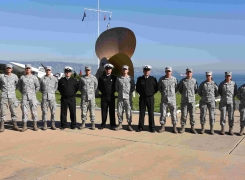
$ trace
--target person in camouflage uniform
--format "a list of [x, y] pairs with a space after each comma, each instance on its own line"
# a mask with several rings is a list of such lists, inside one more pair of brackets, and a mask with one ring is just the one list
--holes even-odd
[[15, 109], [18, 105], [18, 100], [17, 102], [15, 90], [17, 89], [18, 85], [18, 77], [14, 74], [12, 72], [12, 65], [10, 64], [6, 64], [5, 71], [6, 73], [0, 75], [0, 90], [2, 91], [1, 95], [0, 104], [0, 119], [1, 123], [0, 128], [0, 132], [3, 132], [4, 130], [4, 123], [6, 116], [6, 112], [9, 107], [11, 115], [11, 116], [13, 124], [13, 129], [18, 131], [20, 130], [18, 126], [17, 125], [17, 118]]
[[196, 134], [196, 131], [194, 127], [195, 123], [195, 94], [197, 94], [198, 89], [198, 85], [196, 79], [192, 78], [193, 72], [194, 71], [190, 68], [187, 68], [186, 71], [186, 78], [183, 78], [180, 82], [178, 86], [178, 89], [181, 95], [182, 95], [181, 102], [181, 128], [180, 133], [181, 133], [185, 132], [185, 128], [187, 117], [188, 112], [189, 112], [190, 120], [191, 127], [190, 132]]
[[95, 130], [95, 93], [97, 89], [98, 85], [98, 81], [96, 77], [93, 75], [91, 75], [91, 68], [90, 66], [86, 66], [85, 69], [86, 74], [81, 77], [80, 80], [79, 85], [79, 89], [81, 92], [81, 115], [82, 123], [81, 127], [78, 128], [80, 129], [84, 129], [85, 127], [85, 122], [87, 118], [87, 113], [89, 109], [90, 113], [90, 118], [92, 125], [92, 130]]
[[245, 84], [241, 85], [238, 89], [237, 93], [237, 97], [240, 101], [239, 107], [240, 117], [240, 129], [241, 127], [239, 135], [242, 136], [244, 134], [245, 118]]
[[234, 120], [235, 102], [234, 97], [236, 96], [237, 92], [237, 86], [235, 82], [233, 81], [232, 80], [232, 72], [225, 72], [225, 80], [220, 83], [219, 88], [218, 90], [221, 97], [220, 104], [219, 103], [220, 114], [221, 112], [220, 116], [221, 134], [224, 135], [225, 133], [225, 129], [224, 127], [226, 123], [226, 112], [228, 111], [229, 130], [229, 134], [232, 135], [234, 135], [233, 130]]
[[27, 130], [28, 112], [29, 111], [28, 109], [30, 108], [32, 115], [33, 124], [33, 128], [36, 132], [38, 130], [37, 123], [38, 119], [37, 110], [37, 106], [38, 100], [37, 102], [36, 94], [39, 90], [40, 86], [38, 78], [34, 75], [31, 74], [31, 66], [30, 64], [26, 64], [25, 67], [25, 75], [22, 75], [20, 78], [18, 87], [22, 95], [21, 107], [22, 111], [22, 115], [23, 127], [21, 131], [23, 132]]
[[51, 129], [56, 130], [55, 123], [55, 116], [56, 106], [55, 91], [57, 90], [58, 86], [58, 79], [51, 74], [52, 70], [52, 68], [51, 66], [47, 66], [45, 67], [46, 75], [40, 79], [40, 91], [42, 94], [42, 101], [41, 105], [42, 113], [42, 120], [44, 123], [44, 125], [43, 130], [47, 130], [47, 116], [48, 108], [50, 108], [51, 114], [51, 119], [52, 123], [51, 125]]
[[119, 130], [122, 129], [123, 114], [124, 108], [126, 112], [126, 116], [128, 124], [128, 129], [129, 131], [133, 131], [132, 126], [131, 128], [132, 116], [131, 110], [132, 100], [132, 93], [134, 92], [135, 88], [135, 83], [133, 78], [128, 75], [129, 67], [126, 65], [125, 64], [122, 68], [122, 73], [123, 75], [117, 78], [116, 83], [116, 90], [118, 93], [118, 101], [117, 112], [119, 124], [115, 129], [115, 130]]
[[218, 86], [212, 79], [212, 72], [208, 71], [207, 73], [206, 71], [206, 80], [201, 83], [198, 90], [198, 93], [201, 98], [200, 103], [199, 101], [200, 115], [200, 120], [202, 128], [201, 130], [201, 134], [204, 134], [205, 132], [205, 128], [204, 128], [206, 121], [206, 116], [207, 108], [209, 111], [210, 129], [210, 134], [214, 134], [213, 126], [215, 122], [215, 97], [218, 97]]
[[165, 131], [165, 127], [167, 112], [168, 107], [170, 108], [170, 112], [173, 126], [173, 133], [178, 133], [176, 126], [176, 125], [178, 121], [177, 116], [176, 97], [178, 82], [176, 78], [172, 76], [172, 67], [166, 67], [165, 70], [166, 75], [160, 78], [158, 82], [158, 87], [159, 91], [161, 94], [161, 98], [160, 109], [161, 113], [160, 120], [161, 128], [159, 131], [160, 133]]

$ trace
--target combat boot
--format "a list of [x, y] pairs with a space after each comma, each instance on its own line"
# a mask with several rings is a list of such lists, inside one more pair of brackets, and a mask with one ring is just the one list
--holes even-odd
[[44, 125], [43, 130], [47, 130], [47, 121], [44, 121]]
[[161, 128], [158, 132], [161, 133], [165, 131], [165, 124], [164, 126], [162, 123]]
[[244, 127], [241, 127], [239, 135], [242, 136], [244, 132]]
[[5, 128], [4, 130], [4, 121], [1, 121], [0, 130], [0, 132], [4, 132]]
[[37, 122], [38, 121], [33, 121], [33, 129], [34, 131], [38, 131]]
[[232, 135], [234, 135], [233, 130], [233, 126], [230, 126], [229, 130], [229, 134]]
[[129, 122], [128, 125], [128, 129], [126, 130], [130, 131], [133, 131], [133, 128], [131, 126], [131, 122]]
[[95, 130], [95, 122], [92, 122], [92, 126], [91, 129], [94, 130]]
[[17, 122], [15, 121], [13, 121], [13, 130], [20, 131], [21, 129], [17, 126]]
[[224, 135], [225, 134], [225, 130], [224, 126], [221, 126], [221, 135]]
[[121, 130], [122, 128], [122, 123], [118, 123], [120, 124], [115, 128], [116, 132], [117, 130]]
[[185, 126], [183, 125], [182, 124], [181, 129], [179, 132], [180, 133], [184, 133], [185, 131]]
[[194, 134], [196, 134], [196, 130], [195, 130], [194, 126], [195, 125], [191, 126], [190, 132]]
[[27, 130], [27, 122], [23, 122], [23, 126], [21, 130], [19, 131], [24, 132]]
[[205, 130], [204, 125], [201, 125], [201, 134], [204, 134], [205, 132]]
[[211, 125], [210, 128], [210, 134], [213, 135], [214, 135], [213, 125]]
[[51, 124], [51, 128], [52, 130], [56, 130], [55, 121], [52, 121]]
[[77, 129], [81, 129], [80, 130], [85, 128], [85, 121], [82, 121], [82, 125]]
[[173, 131], [172, 132], [176, 134], [178, 133], [176, 126], [176, 124], [173, 124]]

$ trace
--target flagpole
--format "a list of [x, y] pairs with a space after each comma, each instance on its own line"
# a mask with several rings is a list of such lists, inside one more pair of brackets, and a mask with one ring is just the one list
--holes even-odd
[[[98, 30], [97, 28], [98, 34], [98, 38], [100, 34], [100, 28], [99, 27], [100, 25], [99, 20], [100, 16], [100, 12], [110, 13], [110, 18], [112, 14], [112, 12], [108, 11], [104, 11], [99, 9], [99, 5], [100, 1], [98, 0], [98, 9], [94, 9], [84, 8], [84, 12], [86, 10], [98, 12]], [[100, 60], [98, 57], [98, 70], [99, 68]]]

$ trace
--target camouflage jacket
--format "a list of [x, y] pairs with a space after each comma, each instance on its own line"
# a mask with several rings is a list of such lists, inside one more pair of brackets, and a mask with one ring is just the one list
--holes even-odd
[[58, 86], [58, 79], [55, 77], [51, 75], [52, 76], [45, 76], [41, 78], [40, 83], [40, 91], [42, 94], [42, 99], [46, 99], [51, 100], [55, 99], [55, 91], [57, 90]]
[[182, 96], [181, 100], [182, 102], [193, 103], [195, 102], [195, 94], [197, 94], [198, 89], [198, 85], [196, 79], [192, 78], [191, 79], [183, 78], [180, 82], [178, 86], [178, 89], [180, 93]]
[[237, 92], [237, 86], [235, 82], [233, 81], [232, 80], [229, 84], [229, 82], [224, 81], [220, 83], [219, 88], [218, 90], [221, 97], [221, 99], [220, 103], [225, 103], [229, 104], [234, 103], [234, 97], [236, 96]]
[[20, 78], [19, 82], [19, 86], [18, 86], [20, 91], [22, 94], [22, 99], [31, 100], [32, 98], [36, 98], [36, 94], [39, 90], [40, 86], [39, 81], [37, 77], [33, 75], [22, 75]]
[[215, 97], [218, 97], [219, 96], [218, 91], [218, 85], [213, 81], [210, 82], [204, 81], [200, 84], [198, 91], [199, 96], [201, 96], [201, 100], [206, 102], [210, 102], [215, 101]]
[[241, 104], [245, 105], [245, 84], [243, 84], [243, 85], [239, 87], [237, 93], [237, 97], [240, 101], [240, 105]]
[[86, 100], [90, 100], [95, 99], [95, 93], [97, 89], [98, 85], [98, 81], [96, 77], [93, 75], [88, 76], [84, 75], [80, 78], [79, 87], [80, 92], [81, 90], [81, 98]]
[[15, 91], [18, 87], [18, 79], [17, 75], [16, 75], [12, 73], [11, 74], [10, 76], [9, 76], [5, 74], [0, 75], [0, 83], [1, 97], [4, 98], [16, 98], [16, 94]]
[[134, 79], [129, 76], [125, 77], [121, 76], [117, 78], [116, 83], [116, 90], [118, 93], [118, 99], [130, 99], [135, 89], [135, 84]]
[[164, 76], [160, 78], [158, 82], [158, 89], [161, 94], [161, 97], [162, 101], [171, 102], [176, 101], [176, 95], [178, 88], [178, 82], [176, 78], [172, 76], [169, 78], [168, 78]]

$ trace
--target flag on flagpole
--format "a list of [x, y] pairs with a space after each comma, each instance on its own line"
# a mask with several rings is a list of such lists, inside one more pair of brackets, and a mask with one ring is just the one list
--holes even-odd
[[110, 26], [110, 21], [107, 25], [107, 30], [108, 30]]
[[111, 15], [110, 13], [109, 20], [110, 22], [111, 19]]
[[106, 14], [104, 17], [104, 20], [106, 20]]
[[81, 69], [79, 75], [82, 75], [82, 71]]
[[84, 10], [84, 14], [82, 20], [83, 22], [84, 20], [84, 19], [86, 16], [86, 14]]

